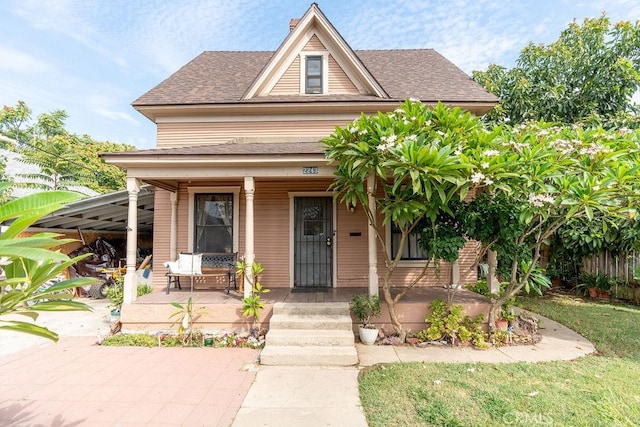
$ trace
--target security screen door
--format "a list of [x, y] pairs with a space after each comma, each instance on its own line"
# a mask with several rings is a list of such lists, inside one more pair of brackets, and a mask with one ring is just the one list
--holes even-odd
[[299, 288], [326, 287], [332, 287], [333, 268], [333, 201], [331, 197], [294, 197], [294, 287]]

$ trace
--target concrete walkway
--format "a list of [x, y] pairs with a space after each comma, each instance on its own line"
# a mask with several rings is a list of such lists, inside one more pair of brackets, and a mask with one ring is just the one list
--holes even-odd
[[[233, 423], [233, 427], [266, 426], [296, 427], [301, 426], [367, 426], [360, 402], [358, 388], [358, 368], [299, 367], [260, 367], [255, 380]], [[532, 346], [512, 346], [479, 350], [467, 347], [430, 346], [425, 348], [406, 346], [376, 346], [356, 345], [360, 368], [382, 363], [407, 362], [419, 361], [424, 362], [470, 363], [475, 362], [497, 363], [536, 362], [574, 359], [594, 352], [595, 348], [589, 341], [562, 325], [536, 314], [542, 321], [541, 342]]]
[[[543, 318], [542, 340], [538, 345], [506, 347], [482, 351], [469, 348], [435, 347], [425, 348], [357, 345], [360, 363], [358, 367], [340, 368], [318, 367], [267, 367], [255, 365], [258, 351], [246, 349], [175, 348], [105, 347], [95, 345], [97, 328], [104, 325], [105, 318], [78, 317], [70, 330], [73, 334], [85, 333], [85, 337], [65, 337], [65, 321], [57, 319], [62, 338], [58, 344], [32, 343], [27, 349], [24, 340], [16, 338], [17, 350], [5, 336], [0, 342], [0, 426], [70, 425], [87, 426], [167, 425], [198, 426], [367, 426], [360, 402], [357, 379], [360, 368], [380, 363], [420, 361], [433, 362], [532, 362], [573, 359], [596, 351], [587, 340], [553, 321]], [[80, 322], [82, 331], [73, 332]]]

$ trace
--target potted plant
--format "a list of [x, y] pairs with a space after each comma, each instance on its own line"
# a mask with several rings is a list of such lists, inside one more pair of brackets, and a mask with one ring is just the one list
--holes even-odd
[[370, 323], [371, 319], [379, 316], [381, 310], [379, 297], [376, 295], [354, 294], [352, 300], [352, 310], [359, 323], [359, 336], [361, 342], [367, 345], [371, 345], [375, 343], [380, 330]]
[[605, 299], [610, 298], [610, 292], [612, 285], [613, 278], [612, 280], [606, 275], [600, 272], [596, 279], [597, 297], [601, 299]]
[[588, 294], [590, 298], [596, 298], [598, 294], [597, 283], [597, 276], [588, 272], [581, 272], [579, 279], [579, 283], [576, 290], [584, 295]]
[[510, 323], [514, 320], [516, 316], [513, 307], [513, 302], [514, 302], [513, 298], [510, 298], [502, 305], [499, 318], [496, 321], [496, 330], [507, 330]]

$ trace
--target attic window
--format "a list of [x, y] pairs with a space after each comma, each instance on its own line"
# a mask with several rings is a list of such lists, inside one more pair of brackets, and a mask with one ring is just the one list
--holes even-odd
[[305, 56], [305, 94], [319, 94], [323, 93], [323, 56], [319, 55]]

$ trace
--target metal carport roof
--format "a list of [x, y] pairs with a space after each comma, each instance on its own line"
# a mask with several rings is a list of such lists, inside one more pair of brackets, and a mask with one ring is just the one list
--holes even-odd
[[[127, 230], [128, 208], [128, 190], [123, 190], [115, 192], [96, 196], [71, 203], [64, 208], [44, 217], [32, 225], [32, 227], [55, 229], [79, 229], [83, 231], [98, 231], [123, 232]], [[138, 197], [138, 232], [151, 232], [153, 228], [154, 198], [154, 187], [150, 185], [142, 185]]]

